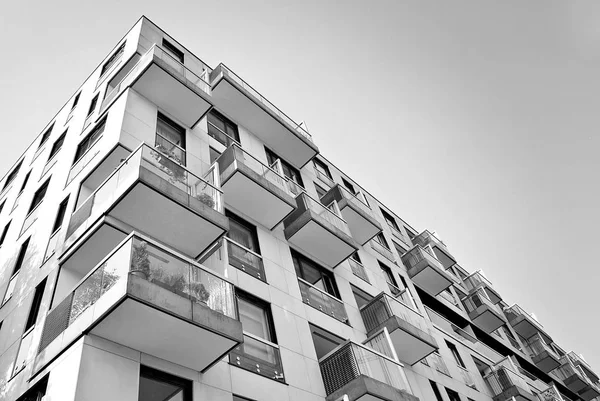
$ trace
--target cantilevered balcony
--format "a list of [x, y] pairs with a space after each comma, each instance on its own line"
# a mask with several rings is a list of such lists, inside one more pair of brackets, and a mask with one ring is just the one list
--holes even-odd
[[426, 357], [439, 348], [424, 317], [414, 309], [406, 289], [397, 296], [393, 297], [383, 292], [361, 308], [360, 312], [369, 337], [386, 326], [398, 357], [402, 362], [412, 365]]
[[321, 203], [328, 204], [335, 200], [337, 203], [341, 212], [349, 227], [353, 237], [362, 246], [378, 233], [382, 231], [382, 227], [374, 216], [372, 211], [365, 201], [363, 197], [362, 193], [354, 194], [339, 184], [337, 184], [327, 192], [321, 199]]
[[538, 333], [539, 333], [547, 344], [549, 344], [553, 342], [551, 337], [546, 333], [542, 326], [533, 315], [529, 314], [518, 305], [514, 303], [514, 305], [504, 310], [504, 312], [510, 324], [517, 333], [522, 337], [527, 339]]
[[560, 357], [555, 352], [544, 340], [540, 334], [537, 333], [526, 341], [529, 343], [525, 345], [525, 349], [529, 352], [530, 356], [539, 369], [547, 373], [557, 368], [560, 364]]
[[562, 394], [559, 391], [554, 383], [552, 382], [548, 388], [539, 394], [538, 395], [539, 401], [570, 401], [569, 399], [563, 398]]
[[425, 249], [429, 245], [434, 252], [436, 257], [440, 262], [443, 266], [445, 270], [456, 263], [456, 259], [451, 255], [446, 246], [435, 234], [427, 230], [425, 230], [420, 234], [414, 237], [412, 240], [413, 243], [419, 245]]
[[466, 289], [470, 292], [476, 291], [479, 288], [483, 288], [487, 294], [489, 298], [492, 303], [496, 304], [502, 300], [501, 296], [496, 292], [492, 286], [492, 283], [484, 276], [482, 272], [478, 270], [467, 277], [463, 280], [463, 284]]
[[143, 55], [124, 78], [107, 93], [102, 104], [102, 111], [127, 87], [131, 87], [163, 110], [188, 127], [192, 127], [204, 116], [211, 106], [210, 86], [205, 78], [194, 73], [159, 46], [155, 44]]
[[238, 319], [234, 286], [190, 259], [135, 233], [130, 235], [94, 267], [85, 264], [69, 268], [62, 264], [56, 289], [54, 307], [48, 312], [40, 343], [40, 352], [36, 360], [36, 370], [43, 367], [82, 334], [89, 333], [191, 369], [205, 371], [243, 341], [242, 326]]
[[343, 218], [335, 201], [326, 206], [302, 192], [296, 198], [297, 208], [284, 221], [284, 233], [286, 238], [293, 247], [313, 258], [318, 262], [332, 269], [345, 260], [359, 248], [351, 235], [347, 223]]
[[500, 327], [506, 322], [502, 314], [491, 301], [483, 288], [479, 288], [462, 300], [470, 319], [479, 327], [488, 333], [491, 333]]
[[344, 304], [341, 300], [304, 280], [300, 278], [298, 278], [299, 289], [304, 303], [343, 323], [348, 323], [348, 316]]
[[575, 366], [580, 366], [588, 378], [593, 382], [598, 382], [600, 379], [590, 365], [579, 355], [572, 351], [567, 354]]
[[224, 193], [226, 204], [246, 215], [270, 229], [274, 228], [296, 208], [295, 196], [291, 193], [288, 179], [283, 174], [279, 164], [271, 167], [265, 165], [245, 151], [236, 144], [232, 144], [217, 160], [221, 176], [221, 187]]
[[408, 269], [408, 273], [411, 279], [420, 287], [432, 296], [436, 296], [441, 292], [452, 285], [452, 280], [446, 272], [438, 260], [430, 252], [428, 248], [424, 248], [419, 245], [416, 245], [401, 257], [403, 264]]
[[584, 401], [588, 401], [595, 400], [600, 396], [600, 383], [597, 382], [593, 383], [592, 382], [588, 380], [588, 383], [585, 388], [578, 393], [578, 394]]
[[491, 371], [484, 379], [492, 390], [493, 395], [493, 401], [537, 401], [534, 396], [529, 390], [529, 386], [522, 376], [505, 366], [498, 366]]
[[589, 386], [589, 382], [580, 366], [575, 366], [568, 356], [564, 355], [560, 360], [560, 366], [554, 370], [554, 375], [562, 381], [567, 388], [576, 393], [585, 392]]
[[319, 360], [321, 372], [327, 396], [326, 401], [340, 401], [345, 394], [349, 401], [419, 401], [411, 392], [402, 364], [363, 345], [347, 341]]
[[[91, 173], [85, 183], [91, 182], [89, 188], [82, 186], [82, 192], [96, 188], [80, 205], [72, 215], [67, 232], [65, 250], [93, 225], [103, 215], [114, 218], [134, 229], [148, 234], [160, 241], [194, 258], [217, 240], [228, 230], [228, 219], [223, 215], [222, 195], [218, 185], [218, 169], [215, 165], [201, 179], [162, 153], [143, 144], [130, 154], [119, 146]], [[108, 245], [116, 246], [116, 241]], [[101, 241], [99, 246], [106, 243]]]
[[212, 90], [212, 102], [220, 111], [228, 116], [233, 120], [248, 129], [278, 155], [299, 169], [312, 159], [318, 153], [318, 149], [314, 143], [310, 135], [302, 125], [294, 121], [223, 64], [219, 64], [210, 74], [210, 79]]

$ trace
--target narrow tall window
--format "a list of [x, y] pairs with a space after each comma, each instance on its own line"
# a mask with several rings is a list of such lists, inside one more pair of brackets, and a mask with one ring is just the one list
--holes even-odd
[[30, 170], [26, 175], [24, 179], [21, 187], [19, 193], [20, 195], [23, 192], [27, 185], [31, 172]]
[[446, 388], [446, 391], [448, 395], [450, 401], [461, 401], [461, 399], [459, 395], [456, 391]]
[[66, 130], [54, 143], [48, 158], [48, 161], [52, 159], [60, 150], [62, 147], [66, 134]]
[[79, 144], [77, 148], [73, 164], [74, 166], [94, 144], [99, 140], [103, 133], [105, 128], [106, 119], [101, 120], [94, 128]]
[[388, 284], [390, 284], [395, 287], [394, 291], [398, 292], [398, 285], [393, 275], [393, 273], [391, 269], [387, 266], [380, 262], [378, 262], [381, 270], [383, 273], [386, 280]]
[[437, 401], [444, 401], [443, 399], [436, 383], [430, 380], [429, 379], [430, 384], [435, 395]]
[[96, 94], [93, 98], [90, 104], [87, 115], [88, 117], [94, 113], [98, 100], [99, 94]]
[[162, 42], [162, 46], [165, 51], [170, 55], [181, 63], [183, 64], [184, 62], [184, 53], [167, 40], [163, 38]]
[[317, 174], [321, 174], [332, 180], [332, 176], [330, 172], [329, 168], [325, 163], [320, 160], [315, 158], [314, 161], [313, 159], [315, 169], [317, 172]]
[[389, 246], [385, 237], [383, 233], [381, 232], [379, 232], [373, 239], [378, 243], [385, 248], [389, 250]]
[[226, 215], [230, 220], [230, 228], [226, 236], [235, 242], [256, 253], [260, 254], [260, 250], [257, 236], [256, 227], [230, 212], [226, 210]]
[[213, 108], [209, 113], [207, 118], [208, 126], [208, 135], [215, 139], [222, 144], [227, 147], [234, 142], [240, 143], [240, 140], [237, 125], [235, 124]]
[[170, 119], [161, 113], [158, 113], [155, 143], [156, 148], [181, 164], [185, 165], [186, 161], [186, 156], [185, 152], [186, 146], [185, 140], [186, 130]]
[[466, 367], [458, 351], [457, 347], [453, 344], [445, 340], [447, 346], [451, 352], [458, 366], [463, 367], [461, 368], [466, 368]]
[[125, 45], [125, 41], [124, 43], [120, 45], [117, 49], [109, 58], [104, 64], [101, 71], [101, 77], [114, 65], [115, 65], [117, 61], [121, 58], [124, 52]]
[[67, 198], [63, 200], [59, 206], [55, 220], [53, 226], [52, 233], [54, 233], [59, 230], [62, 225], [67, 208], [69, 197], [67, 197]]
[[16, 177], [17, 176], [19, 171], [22, 164], [22, 159], [13, 170], [8, 174], [6, 178], [5, 183], [2, 190], [4, 190]]
[[390, 228], [397, 231], [400, 231], [399, 227], [394, 217], [383, 209], [380, 209], [385, 221]]
[[42, 147], [44, 143], [48, 140], [50, 136], [54, 126], [54, 124], [53, 122], [50, 126], [42, 135], [38, 149]]
[[49, 178], [48, 180], [44, 182], [40, 188], [35, 192], [31, 205], [28, 212], [29, 213], [35, 209], [43, 200], [45, 196], [50, 180]]
[[341, 178], [342, 182], [345, 187], [353, 194], [356, 195], [357, 193], [353, 185], [347, 180], [343, 177]]
[[27, 331], [35, 325], [38, 316], [45, 287], [46, 283], [46, 278], [36, 287], [35, 291], [34, 296], [28, 317], [24, 330], [25, 333]]
[[79, 93], [77, 93], [73, 101], [73, 102], [72, 106], [71, 111], [75, 109], [79, 101], [79, 100], [81, 93], [80, 91]]
[[19, 272], [25, 259], [30, 239], [29, 237], [28, 239], [23, 242], [20, 248], [17, 258], [16, 262], [13, 269], [12, 275], [14, 275]]
[[1, 235], [0, 236], [0, 246], [2, 245], [5, 239], [9, 229], [11, 222], [10, 220], [5, 226], [3, 230]]
[[278, 160], [281, 164], [284, 176], [297, 184], [303, 187], [303, 183], [300, 172], [295, 168], [287, 162], [281, 158], [269, 149], [265, 148], [265, 150], [269, 166], [273, 166]]

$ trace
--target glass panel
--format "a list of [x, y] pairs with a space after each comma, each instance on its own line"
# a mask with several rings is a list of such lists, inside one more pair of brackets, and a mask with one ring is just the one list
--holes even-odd
[[229, 354], [229, 362], [242, 368], [272, 379], [284, 381], [283, 369], [279, 349], [272, 345], [260, 341], [248, 335], [244, 335], [244, 342], [238, 346]]

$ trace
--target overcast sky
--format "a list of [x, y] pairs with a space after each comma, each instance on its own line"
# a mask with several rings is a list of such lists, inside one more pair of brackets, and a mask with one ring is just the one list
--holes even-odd
[[600, 221], [598, 180], [600, 140], [600, 3], [596, 1], [397, 1], [184, 1], [100, 1], [4, 2], [0, 16], [0, 35], [4, 38], [0, 66], [0, 115], [3, 122], [0, 150], [0, 171], [2, 175], [138, 18], [143, 13], [214, 68], [221, 60], [297, 121], [304, 120], [323, 154], [416, 228], [436, 230], [467, 270], [482, 269], [508, 303], [517, 303], [535, 314], [560, 346], [581, 353], [600, 372], [600, 353], [598, 301], [599, 264], [592, 250], [600, 248], [595, 234]]

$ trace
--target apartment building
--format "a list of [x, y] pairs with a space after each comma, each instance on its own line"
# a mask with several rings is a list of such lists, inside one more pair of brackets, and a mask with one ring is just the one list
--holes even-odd
[[111, 51], [0, 181], [0, 399], [26, 401], [116, 400], [131, 401], [289, 401], [424, 400], [429, 401], [592, 400], [600, 396], [599, 376], [579, 354], [565, 351], [527, 309], [505, 300], [477, 265], [469, 272], [434, 231], [414, 228], [321, 155], [310, 134], [224, 64], [212, 68], [143, 16]]

